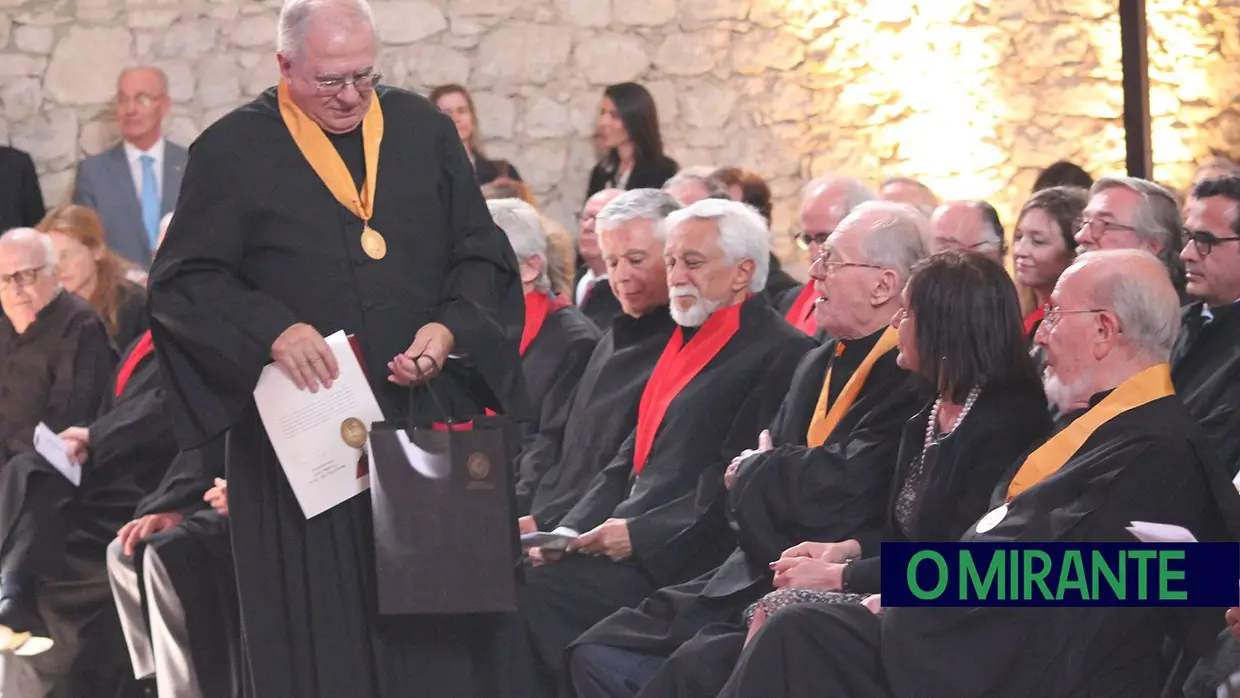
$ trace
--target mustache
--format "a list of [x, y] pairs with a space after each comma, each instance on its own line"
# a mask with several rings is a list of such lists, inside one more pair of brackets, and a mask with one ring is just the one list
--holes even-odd
[[695, 299], [700, 298], [700, 293], [696, 287], [690, 286], [675, 286], [670, 289], [670, 294], [672, 298], [685, 297], [691, 297]]

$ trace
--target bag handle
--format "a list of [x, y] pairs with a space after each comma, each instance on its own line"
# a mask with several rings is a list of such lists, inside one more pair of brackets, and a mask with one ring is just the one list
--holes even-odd
[[[418, 378], [418, 384], [424, 388], [431, 397], [440, 414], [443, 418], [444, 423], [450, 426], [454, 423], [454, 419], [448, 411], [444, 408], [443, 403], [428, 381], [425, 374], [421, 369], [418, 363], [421, 358], [427, 358], [435, 368], [437, 373], [442, 373], [442, 368], [434, 358], [423, 353], [413, 358], [413, 366]], [[415, 411], [415, 392], [418, 386], [414, 385], [409, 388], [409, 401], [408, 418], [412, 427]]]

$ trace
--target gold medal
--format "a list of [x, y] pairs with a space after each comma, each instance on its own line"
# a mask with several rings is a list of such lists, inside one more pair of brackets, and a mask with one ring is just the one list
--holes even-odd
[[385, 240], [382, 235], [367, 225], [364, 226], [361, 236], [361, 242], [363, 250], [372, 259], [379, 260], [385, 257], [387, 249]]
[[349, 418], [344, 420], [341, 426], [341, 435], [344, 442], [352, 448], [362, 448], [366, 443], [368, 434], [365, 426], [361, 420], [356, 418]]

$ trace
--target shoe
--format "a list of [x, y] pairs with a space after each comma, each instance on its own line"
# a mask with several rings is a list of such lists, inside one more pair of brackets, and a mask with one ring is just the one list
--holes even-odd
[[19, 656], [35, 656], [49, 650], [54, 644], [40, 615], [31, 603], [10, 597], [0, 600], [0, 650], [12, 651]]

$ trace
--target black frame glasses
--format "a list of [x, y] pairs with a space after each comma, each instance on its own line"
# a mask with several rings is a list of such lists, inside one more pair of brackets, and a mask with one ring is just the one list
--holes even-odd
[[1198, 253], [1202, 258], [1207, 257], [1212, 253], [1214, 246], [1223, 243], [1240, 241], [1240, 236], [1220, 237], [1206, 231], [1183, 229], [1182, 234], [1187, 244], [1190, 243], [1194, 245]]
[[820, 246], [824, 245], [833, 231], [815, 233], [811, 233], [804, 231], [793, 232], [792, 236], [794, 241], [800, 249], [808, 251], [813, 243]]

